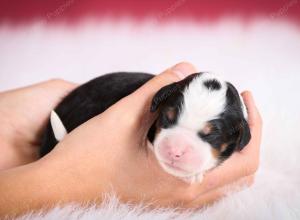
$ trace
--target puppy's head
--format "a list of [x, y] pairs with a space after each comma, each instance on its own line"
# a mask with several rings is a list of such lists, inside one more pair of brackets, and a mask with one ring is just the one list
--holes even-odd
[[163, 169], [169, 173], [175, 176], [184, 178], [200, 174], [214, 167], [227, 158], [236, 150], [241, 150], [249, 141], [251, 136], [248, 124], [246, 120], [247, 117], [244, 105], [237, 91], [232, 84], [221, 80], [209, 73], [196, 73], [180, 81], [166, 86], [160, 89], [155, 95], [152, 101], [151, 112], [159, 111], [158, 119], [155, 124], [155, 134], [150, 139], [153, 143], [155, 155]]

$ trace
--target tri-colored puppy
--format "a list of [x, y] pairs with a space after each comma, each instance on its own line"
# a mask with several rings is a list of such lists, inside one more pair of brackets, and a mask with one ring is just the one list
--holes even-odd
[[[153, 112], [158, 111], [158, 117], [148, 133], [148, 138], [153, 144], [153, 151], [161, 167], [170, 174], [189, 182], [201, 182], [204, 172], [215, 167], [227, 158], [235, 151], [241, 150], [249, 141], [251, 137], [245, 107], [239, 94], [233, 85], [218, 78], [211, 73], [194, 73], [181, 81], [173, 83], [162, 88], [154, 95], [150, 111]], [[77, 88], [68, 95], [55, 109], [51, 114], [50, 121], [45, 132], [41, 149], [40, 155], [43, 156], [52, 150], [59, 141], [68, 133], [81, 124], [104, 111], [119, 100], [133, 92], [153, 77], [154, 75], [143, 73], [135, 73], [120, 72], [109, 74], [96, 78]]]

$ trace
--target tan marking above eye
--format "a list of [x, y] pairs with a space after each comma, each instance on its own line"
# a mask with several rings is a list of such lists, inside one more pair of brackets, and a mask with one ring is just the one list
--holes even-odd
[[228, 145], [229, 144], [225, 143], [221, 145], [220, 151], [223, 152], [227, 149]]
[[210, 133], [211, 133], [212, 129], [212, 125], [209, 123], [208, 122], [202, 130], [202, 133], [206, 135]]
[[176, 112], [175, 108], [171, 107], [169, 107], [166, 112], [167, 118], [172, 121], [173, 120], [174, 120], [176, 116]]
[[212, 147], [211, 146], [211, 151], [214, 158], [219, 158], [221, 152], [218, 150]]

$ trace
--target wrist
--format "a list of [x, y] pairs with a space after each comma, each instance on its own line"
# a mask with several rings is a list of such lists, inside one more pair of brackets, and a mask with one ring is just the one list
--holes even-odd
[[[101, 171], [103, 170], [97, 166], [98, 161], [94, 161], [90, 158], [87, 160], [80, 157], [80, 156], [69, 155], [64, 149], [56, 149], [47, 155], [34, 163], [34, 173], [38, 176], [37, 181], [43, 183], [47, 183], [46, 190], [42, 196], [47, 199], [50, 203], [54, 205], [58, 203], [62, 204], [71, 202], [82, 203], [90, 202], [92, 200], [99, 200], [101, 197], [101, 193], [108, 191], [110, 186], [110, 176]], [[88, 160], [88, 165], [83, 162]], [[62, 150], [62, 152], [58, 151]]]
[[7, 170], [0, 172], [0, 193], [1, 197], [0, 202], [0, 218], [6, 215], [11, 216], [19, 215], [31, 211], [36, 211], [42, 209], [47, 209], [61, 203], [81, 201], [80, 194], [75, 190], [78, 190], [76, 183], [73, 178], [68, 175], [68, 171], [56, 169], [53, 165], [46, 160], [41, 160], [30, 164]]
[[38, 198], [44, 198], [43, 194], [44, 188], [39, 183], [38, 179], [39, 175], [32, 163], [28, 165], [22, 166], [16, 168], [10, 169], [0, 172], [0, 193], [2, 198], [0, 201], [0, 217], [7, 215], [18, 215], [24, 212], [31, 210], [40, 208]]

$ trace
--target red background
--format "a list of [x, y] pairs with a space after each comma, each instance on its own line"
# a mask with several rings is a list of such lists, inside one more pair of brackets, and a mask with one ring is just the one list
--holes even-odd
[[[215, 20], [225, 16], [237, 16], [247, 19], [259, 16], [271, 17], [272, 14], [277, 14], [276, 19], [288, 19], [299, 24], [300, 18], [300, 0], [251, 0], [245, 1], [229, 0], [219, 1], [179, 0], [154, 0], [150, 1], [134, 0], [113, 0], [107, 1], [95, 0], [0, 0], [0, 21], [4, 22], [21, 23], [25, 23], [47, 18], [47, 15], [53, 13], [60, 8], [64, 7], [64, 9], [59, 15], [51, 17], [51, 22], [58, 22], [62, 21], [66, 22], [75, 23], [86, 17], [93, 17], [100, 18], [104, 16], [109, 16], [117, 19], [126, 16], [132, 17], [139, 21], [151, 16], [161, 16], [161, 21], [166, 21], [175, 18], [182, 18], [193, 19], [198, 21], [205, 20]], [[69, 2], [70, 6], [63, 7]], [[179, 6], [175, 6], [177, 3]]]

